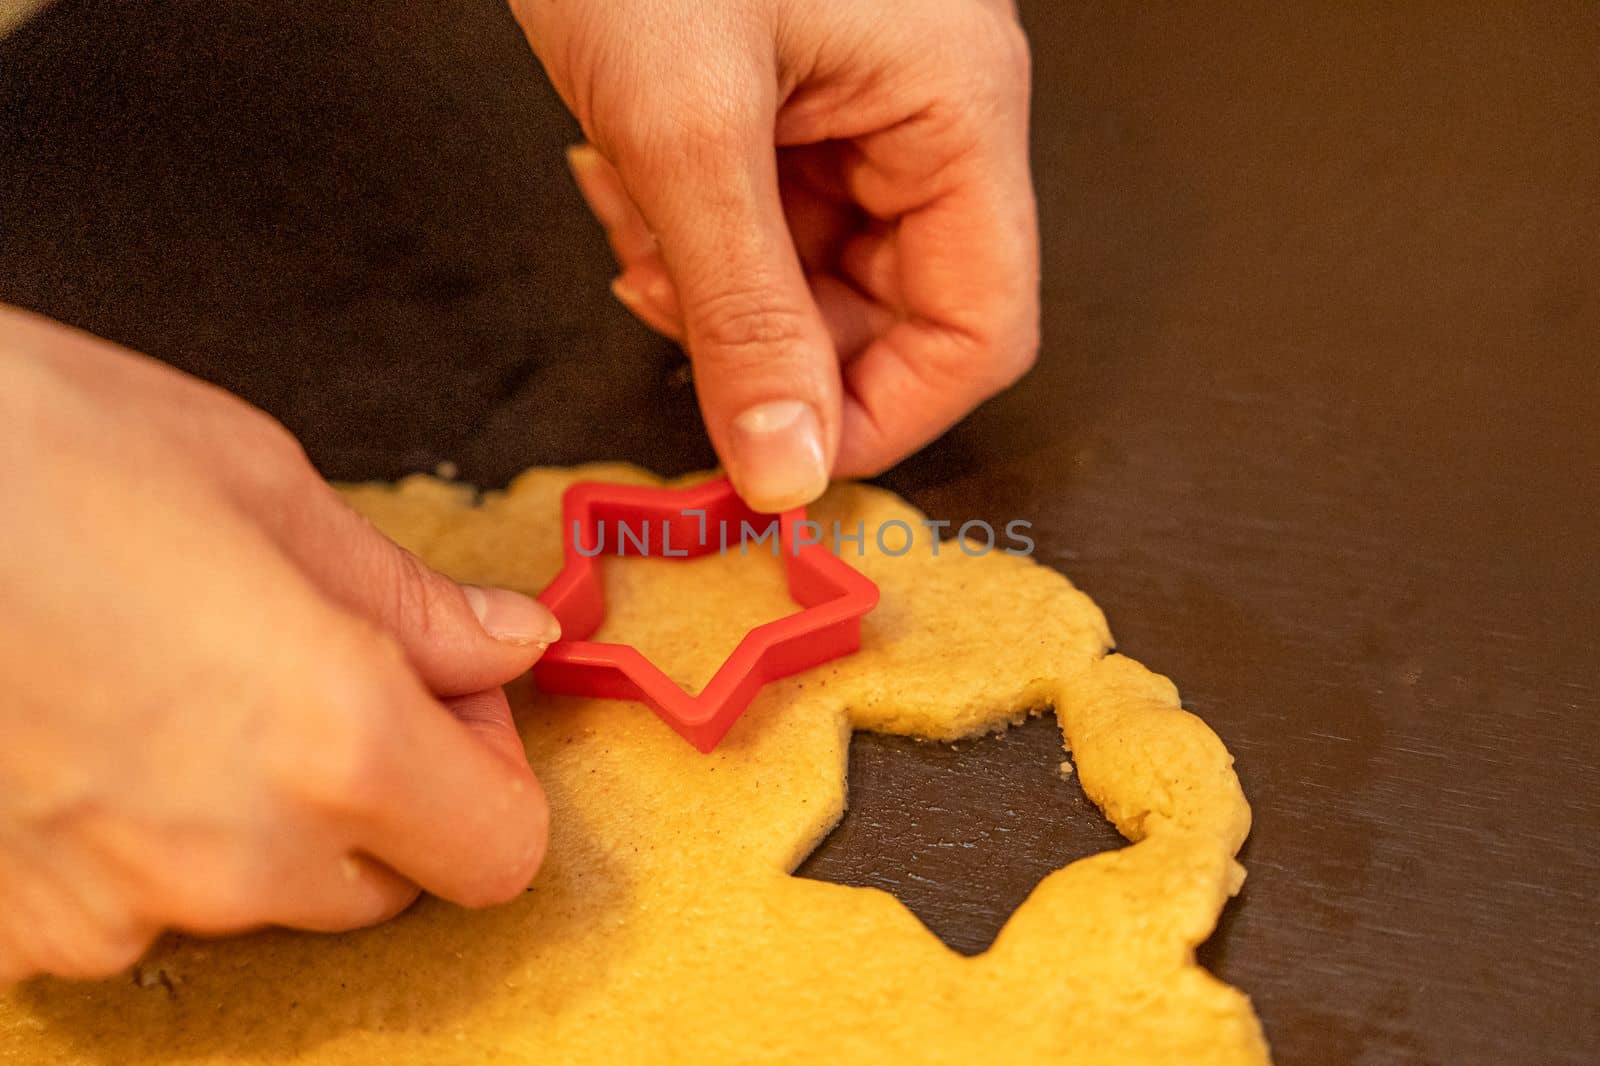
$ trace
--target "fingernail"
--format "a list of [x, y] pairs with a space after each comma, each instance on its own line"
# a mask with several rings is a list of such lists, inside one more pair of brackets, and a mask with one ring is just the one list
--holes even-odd
[[536, 644], [546, 646], [559, 640], [561, 633], [560, 624], [550, 610], [536, 600], [507, 589], [462, 585], [462, 591], [471, 609], [487, 634], [500, 642], [520, 646]]
[[610, 226], [625, 217], [630, 204], [623, 197], [623, 193], [601, 168], [602, 158], [591, 145], [578, 145], [567, 149], [568, 164], [578, 188], [591, 210], [604, 226]]
[[657, 278], [647, 282], [643, 293], [629, 275], [623, 274], [612, 281], [611, 288], [614, 296], [631, 313], [653, 329], [666, 335], [676, 337], [681, 333], [677, 318], [677, 307], [673, 288], [665, 279]]
[[766, 513], [779, 512], [811, 502], [823, 493], [828, 484], [819, 421], [812, 407], [797, 400], [777, 400], [751, 406], [734, 418], [731, 427], [730, 473], [741, 496], [751, 508]]
[[569, 169], [581, 186], [584, 176], [591, 172], [599, 157], [597, 151], [591, 146], [587, 144], [576, 144], [568, 147], [565, 151]]
[[626, 275], [615, 277], [611, 283], [610, 288], [616, 298], [630, 311], [642, 318], [646, 316], [647, 308], [642, 294], [631, 282], [627, 280]]

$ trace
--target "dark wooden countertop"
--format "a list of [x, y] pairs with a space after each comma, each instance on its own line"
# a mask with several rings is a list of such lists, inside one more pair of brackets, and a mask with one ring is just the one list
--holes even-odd
[[[1251, 878], [1203, 957], [1253, 996], [1282, 1063], [1589, 1062], [1600, 1025], [1600, 427], [1600, 11], [1588, 4], [1346, 6], [1174, 11], [1040, 1], [1023, 4], [1036, 49], [1036, 159], [1045, 249], [1045, 358], [1027, 381], [883, 481], [940, 518], [1032, 519], [1040, 552], [1104, 605], [1123, 649], [1170, 676], [1234, 751], [1258, 821], [1244, 856]], [[491, 486], [528, 465], [619, 456], [672, 472], [709, 463], [679, 357], [610, 302], [608, 260], [565, 175], [559, 150], [575, 133], [502, 10], [491, 3], [301, 3], [63, 3], [0, 44], [0, 297], [106, 334], [231, 387], [286, 420], [330, 477], [387, 477], [453, 460], [466, 478]], [[1053, 737], [1041, 726], [950, 750], [858, 737], [852, 816], [806, 868], [810, 875], [892, 886], [951, 944], [976, 951], [1043, 872], [1112, 839], [1073, 785], [1053, 778]], [[983, 847], [947, 848], [949, 834], [1005, 823]]]

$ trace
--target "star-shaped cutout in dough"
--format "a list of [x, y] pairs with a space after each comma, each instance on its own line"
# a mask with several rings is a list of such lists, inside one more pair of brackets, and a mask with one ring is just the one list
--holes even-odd
[[[591, 481], [573, 484], [562, 497], [563, 568], [538, 597], [562, 624], [563, 638], [548, 649], [533, 671], [542, 690], [557, 694], [633, 700], [644, 703], [699, 751], [712, 752], [763, 685], [859, 649], [861, 618], [878, 603], [878, 587], [821, 544], [821, 529], [807, 522], [803, 507], [775, 515], [755, 513], [742, 502], [727, 479], [719, 479], [679, 490]], [[589, 641], [606, 614], [600, 557], [633, 555], [686, 559], [751, 545], [773, 544], [782, 557], [789, 594], [802, 608], [794, 614], [757, 626], [746, 635], [698, 695], [689, 695], [632, 645]]]

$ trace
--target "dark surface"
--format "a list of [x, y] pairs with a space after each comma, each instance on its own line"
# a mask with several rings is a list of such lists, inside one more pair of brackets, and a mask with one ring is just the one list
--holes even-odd
[[907, 737], [856, 733], [850, 750], [847, 816], [798, 868], [798, 875], [837, 883], [875, 887], [893, 893], [950, 947], [971, 956], [991, 946], [1006, 920], [1046, 875], [1079, 858], [1126, 843], [1083, 792], [1062, 749], [1062, 734], [1052, 713], [1045, 713], [1000, 734], [941, 745]]
[[[1203, 957], [1253, 996], [1282, 1063], [1587, 1062], [1600, 1027], [1600, 727], [1600, 532], [1600, 251], [1600, 13], [1590, 4], [1167, 12], [1038, 2], [1023, 5], [1036, 47], [1036, 162], [1045, 241], [1045, 352], [1031, 378], [884, 481], [939, 518], [1032, 519], [1043, 560], [1065, 570], [1104, 605], [1124, 650], [1169, 674], [1235, 753], [1256, 814], [1247, 887]], [[287, 421], [335, 478], [391, 476], [451, 459], [468, 479], [493, 486], [527, 465], [619, 456], [671, 473], [710, 462], [677, 355], [609, 301], [607, 255], [566, 179], [559, 150], [575, 133], [502, 10], [490, 3], [251, 4], [64, 4], [0, 46], [0, 295], [164, 357], [237, 390]], [[1042, 781], [1035, 732], [954, 758], [937, 749], [878, 739], [856, 744], [856, 809], [829, 848], [866, 881], [940, 870], [906, 894], [947, 940], [974, 948], [1042, 871], [1105, 842], [1086, 813], [1067, 842], [1050, 822], [1073, 808], [1072, 781], [1042, 788], [1008, 840], [1012, 860], [902, 831], [930, 808], [976, 811], [982, 781]]]

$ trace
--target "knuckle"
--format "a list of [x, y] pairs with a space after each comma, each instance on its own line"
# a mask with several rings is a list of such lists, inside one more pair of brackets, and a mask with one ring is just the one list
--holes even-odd
[[[607, 110], [618, 114], [596, 131], [596, 143], [606, 157], [613, 160], [630, 192], [634, 193], [648, 217], [650, 205], [682, 201], [682, 196], [671, 192], [682, 181], [702, 180], [693, 176], [720, 173], [749, 150], [753, 139], [751, 129], [761, 128], [737, 109], [693, 99], [663, 112], [659, 106], [636, 105]], [[716, 197], [722, 193], [713, 185], [695, 188], [696, 198]]]
[[1036, 359], [1036, 349], [1017, 347], [995, 352], [976, 377], [978, 388], [978, 400], [987, 399], [1011, 387], [1021, 380], [1034, 366]]
[[216, 439], [234, 441], [281, 459], [290, 460], [304, 455], [292, 433], [277, 419], [242, 398], [219, 387], [197, 380], [183, 382], [187, 397]]
[[338, 816], [355, 816], [370, 812], [377, 804], [381, 795], [384, 772], [382, 733], [375, 714], [360, 704], [344, 704], [330, 709], [328, 727], [319, 733], [291, 772], [293, 792], [315, 810]]
[[390, 617], [423, 642], [427, 642], [436, 632], [440, 622], [452, 616], [461, 603], [454, 585], [438, 575], [413, 553], [403, 548], [388, 549], [388, 561], [384, 567], [389, 593]]
[[741, 109], [725, 98], [714, 96], [708, 100], [695, 101], [700, 106], [685, 108], [670, 118], [655, 117], [640, 128], [636, 125], [634, 135], [636, 142], [655, 149], [674, 159], [693, 159], [706, 156], [722, 158], [746, 139], [745, 129], [747, 117]]
[[715, 358], [736, 361], [760, 359], [770, 349], [792, 346], [803, 342], [809, 334], [807, 317], [798, 311], [773, 303], [770, 295], [754, 290], [740, 289], [716, 297], [701, 306], [697, 319], [699, 340], [714, 350]]
[[283, 467], [298, 473], [311, 471], [311, 463], [303, 446], [297, 437], [283, 424], [264, 412], [251, 408], [248, 422], [251, 433], [265, 454]]
[[660, 81], [654, 85], [636, 84], [596, 91], [594, 131], [597, 145], [616, 163], [623, 176], [659, 186], [664, 178], [682, 174], [702, 174], [721, 170], [764, 141], [770, 152], [772, 103], [758, 87], [761, 81], [756, 71], [737, 68], [714, 76], [695, 65], [674, 65], [660, 72]]
[[308, 483], [321, 481], [300, 441], [280, 421], [235, 397], [227, 396], [223, 401], [222, 423], [207, 438], [243, 460], [233, 465], [233, 474], [257, 492], [270, 497], [277, 497], [304, 490]]
[[314, 469], [302, 444], [284, 425], [265, 413], [252, 408], [244, 421], [248, 442], [253, 445], [253, 452], [273, 471], [283, 477], [299, 481], [314, 474]]
[[1037, 363], [1040, 350], [1040, 338], [1038, 328], [1036, 324], [1027, 328], [1017, 340], [1001, 349], [996, 365], [1000, 388], [1005, 388], [1014, 384], [1027, 374]]
[[1040, 346], [1037, 323], [1029, 323], [998, 333], [959, 333], [950, 335], [949, 342], [938, 357], [919, 361], [915, 367], [925, 386], [934, 394], [966, 396], [972, 406], [1014, 385], [1035, 365]]
[[355, 636], [335, 638], [336, 647], [312, 673], [302, 696], [284, 715], [262, 747], [269, 774], [281, 792], [316, 811], [337, 816], [366, 814], [381, 802], [386, 776], [389, 737], [394, 724], [383, 712], [383, 678], [404, 667], [404, 658], [394, 640], [373, 627], [358, 623]]

